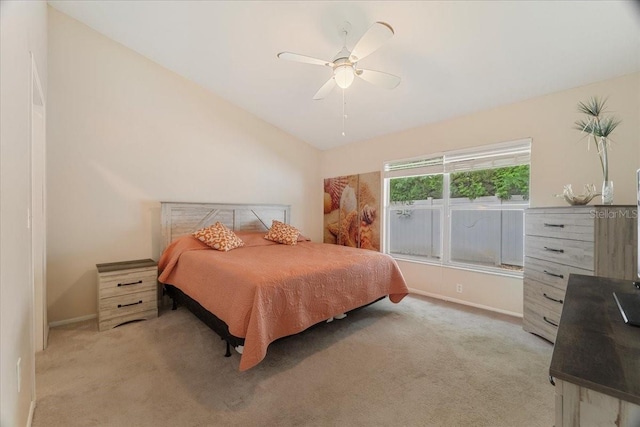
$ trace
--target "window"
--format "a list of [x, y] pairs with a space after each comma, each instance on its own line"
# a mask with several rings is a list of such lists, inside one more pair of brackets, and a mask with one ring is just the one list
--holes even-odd
[[385, 163], [386, 210], [385, 231], [385, 251], [396, 258], [469, 267], [492, 271], [521, 271], [523, 266], [524, 209], [528, 207], [529, 185], [530, 139], [461, 151], [451, 152], [432, 157]]
[[443, 174], [436, 174], [390, 179], [389, 184], [390, 203], [389, 212], [389, 228], [393, 231], [389, 233], [389, 253], [428, 260], [438, 260], [442, 258], [441, 240], [442, 230], [442, 216]]

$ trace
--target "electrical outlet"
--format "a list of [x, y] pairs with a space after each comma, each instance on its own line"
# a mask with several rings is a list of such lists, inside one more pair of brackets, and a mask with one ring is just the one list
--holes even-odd
[[18, 358], [16, 366], [17, 378], [17, 392], [20, 393], [21, 389], [21, 358]]
[[456, 287], [456, 292], [458, 293], [462, 293], [463, 291], [463, 289], [462, 284], [457, 284]]

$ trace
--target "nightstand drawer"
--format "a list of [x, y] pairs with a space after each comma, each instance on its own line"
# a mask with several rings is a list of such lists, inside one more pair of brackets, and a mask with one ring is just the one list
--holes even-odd
[[100, 275], [99, 284], [99, 290], [101, 297], [110, 297], [135, 292], [140, 292], [157, 288], [157, 270], [154, 266], [153, 268], [130, 270], [110, 275], [105, 274]]
[[553, 238], [534, 236], [527, 236], [525, 243], [525, 256], [567, 265], [588, 270], [593, 270], [594, 264], [594, 246], [593, 242], [557, 239]]
[[123, 316], [128, 314], [141, 312], [153, 309], [157, 309], [157, 293], [155, 289], [137, 293], [133, 293], [101, 299], [99, 303], [100, 321], [113, 317]]

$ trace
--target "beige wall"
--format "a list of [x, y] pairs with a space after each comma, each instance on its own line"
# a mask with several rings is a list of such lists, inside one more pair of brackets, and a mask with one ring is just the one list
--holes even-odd
[[[47, 7], [45, 2], [1, 1], [0, 6], [0, 58], [1, 62], [0, 83], [0, 233], [1, 237], [0, 263], [0, 426], [26, 426], [31, 406], [35, 399], [34, 376], [33, 312], [32, 286], [29, 272], [30, 268], [31, 234], [27, 226], [27, 212], [31, 205], [30, 194], [30, 118], [31, 52], [34, 57], [45, 94], [47, 85]], [[21, 357], [21, 375], [18, 379], [16, 365]], [[21, 381], [21, 392], [17, 391], [17, 382]]]
[[[610, 157], [610, 167], [615, 189], [615, 204], [634, 204], [636, 200], [634, 174], [640, 163], [640, 72], [618, 78], [568, 90], [489, 110], [322, 152], [322, 178], [380, 170], [384, 161], [405, 158], [443, 151], [513, 140], [528, 137], [532, 138], [531, 195], [531, 206], [552, 206], [565, 204], [552, 195], [562, 192], [564, 184], [571, 183], [579, 192], [586, 183], [602, 184], [602, 174], [596, 152], [587, 150], [579, 132], [573, 129], [573, 124], [580, 116], [576, 109], [576, 103], [595, 95], [609, 97], [608, 108], [624, 121], [613, 135], [615, 141]], [[465, 271], [404, 262], [399, 263], [412, 289], [424, 293], [513, 313], [522, 313], [522, 280]], [[455, 292], [456, 283], [463, 284], [464, 293], [460, 294]]]
[[[633, 172], [640, 164], [640, 151], [638, 147], [640, 74], [635, 74], [433, 124], [323, 152], [317, 150], [69, 18], [50, 9], [50, 57], [49, 161], [48, 288], [49, 317], [52, 322], [95, 314], [95, 263], [159, 256], [159, 200], [292, 204], [293, 223], [317, 241], [321, 238], [321, 178], [380, 170], [383, 161], [530, 137], [532, 141], [531, 206], [549, 206], [563, 203], [553, 196], [568, 182], [579, 188], [585, 183], [601, 183], [601, 174], [595, 151], [587, 151], [579, 133], [571, 128], [578, 117], [575, 104], [594, 95], [609, 96], [609, 106], [624, 122], [616, 132], [611, 166], [616, 192], [615, 203], [635, 203]], [[522, 313], [522, 279], [400, 262], [411, 288], [419, 292], [517, 314]], [[223, 160], [214, 167], [201, 164], [201, 159]], [[463, 294], [454, 293], [457, 282], [465, 285]]]
[[50, 102], [48, 136], [48, 293], [49, 319], [54, 322], [96, 314], [96, 263], [151, 257], [158, 260], [160, 248], [159, 201], [195, 201], [229, 203], [276, 203], [292, 205], [292, 223], [318, 241], [321, 233], [321, 185], [319, 181], [318, 150], [262, 121], [191, 82], [167, 70], [59, 12], [49, 8], [49, 55]]

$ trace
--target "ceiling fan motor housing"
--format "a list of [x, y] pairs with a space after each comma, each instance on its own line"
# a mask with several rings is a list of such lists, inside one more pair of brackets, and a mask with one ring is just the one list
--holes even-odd
[[337, 54], [333, 62], [334, 76], [336, 83], [340, 88], [345, 89], [349, 87], [352, 83], [354, 79], [355, 71], [355, 64], [349, 60], [349, 51], [343, 48], [343, 50]]

